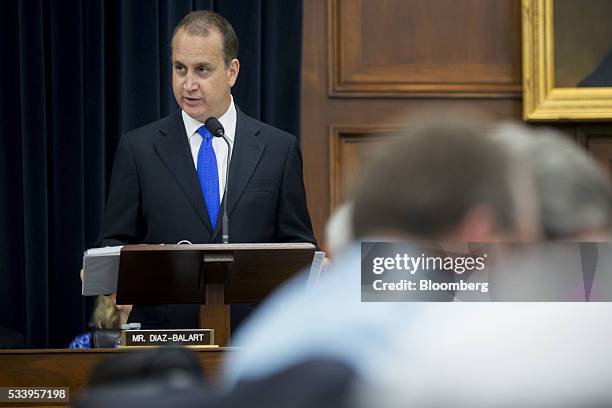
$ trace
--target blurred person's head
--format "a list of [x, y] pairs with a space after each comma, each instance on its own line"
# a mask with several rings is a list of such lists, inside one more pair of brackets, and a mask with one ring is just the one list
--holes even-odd
[[560, 133], [551, 129], [535, 130], [516, 124], [504, 124], [495, 131], [495, 137], [504, 142], [517, 157], [530, 167], [534, 176], [540, 202], [540, 217], [544, 234], [547, 239], [572, 239], [589, 241], [609, 239], [612, 216], [612, 189], [609, 177], [592, 157], [580, 146]]
[[352, 223], [353, 203], [350, 201], [344, 203], [333, 212], [325, 226], [325, 249], [328, 256], [333, 256], [343, 251], [354, 240]]
[[537, 205], [534, 195], [533, 181], [529, 172], [517, 164], [502, 144], [493, 140], [483, 124], [461, 119], [448, 119], [429, 122], [401, 132], [395, 141], [386, 146], [363, 175], [361, 182], [356, 188], [354, 198], [354, 233], [357, 238], [384, 236], [392, 236], [439, 241], [478, 242], [501, 240], [523, 241], [538, 237]]
[[195, 353], [184, 347], [157, 347], [144, 350], [137, 350], [126, 353], [112, 354], [95, 365], [90, 374], [88, 384], [71, 406], [82, 408], [113, 407], [139, 407], [208, 406], [209, 392], [206, 386], [201, 365]]
[[123, 356], [112, 356], [98, 363], [91, 372], [89, 385], [93, 387], [109, 385], [116, 385], [129, 382], [157, 378], [168, 378], [177, 374], [203, 381], [202, 369], [195, 353], [184, 347], [159, 347], [143, 350], [138, 350]]

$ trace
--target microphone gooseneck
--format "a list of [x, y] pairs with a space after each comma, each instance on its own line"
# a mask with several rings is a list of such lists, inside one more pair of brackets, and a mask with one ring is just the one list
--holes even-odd
[[229, 172], [231, 153], [231, 144], [225, 133], [223, 126], [217, 118], [213, 117], [209, 117], [204, 124], [206, 128], [213, 136], [222, 138], [226, 143], [228, 150], [228, 154], [226, 162], [226, 173], [223, 197], [222, 231], [222, 243], [229, 243], [228, 217], [227, 208], [227, 203], [228, 199], [227, 195], [229, 179]]

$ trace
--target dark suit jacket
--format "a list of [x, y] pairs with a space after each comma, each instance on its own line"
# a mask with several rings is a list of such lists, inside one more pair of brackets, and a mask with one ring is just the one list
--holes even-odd
[[[220, 222], [211, 227], [180, 111], [174, 114], [125, 134], [121, 139], [115, 158], [107, 206], [101, 231], [100, 246], [130, 244], [175, 244], [183, 239], [194, 243], [208, 243], [221, 242]], [[297, 140], [294, 136], [249, 117], [237, 108], [237, 122], [230, 168], [228, 191], [229, 241], [235, 243], [264, 242], [315, 242], [306, 203], [302, 171], [302, 160]], [[168, 310], [168, 316], [159, 308], [142, 308], [140, 317], [138, 308], [132, 312], [130, 320], [145, 323], [152, 321], [152, 327], [194, 327], [197, 323], [197, 306], [182, 310]]]

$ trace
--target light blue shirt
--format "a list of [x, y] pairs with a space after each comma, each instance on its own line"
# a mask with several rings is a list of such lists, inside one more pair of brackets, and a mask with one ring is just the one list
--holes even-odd
[[306, 289], [304, 276], [295, 278], [270, 297], [265, 303], [260, 306], [233, 339], [232, 344], [241, 348], [226, 355], [223, 378], [225, 385], [230, 386], [243, 379], [265, 376], [312, 357], [328, 357], [337, 359], [349, 365], [361, 375], [375, 379], [377, 370], [392, 359], [395, 333], [409, 324], [421, 306], [417, 303], [371, 303], [361, 302], [361, 251], [359, 243], [355, 243], [346, 251], [335, 258], [329, 269], [324, 271], [318, 284]]

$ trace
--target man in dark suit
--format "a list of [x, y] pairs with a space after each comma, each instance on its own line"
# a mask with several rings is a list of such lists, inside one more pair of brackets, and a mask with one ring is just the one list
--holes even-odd
[[[229, 218], [229, 242], [315, 242], [306, 203], [302, 172], [302, 161], [298, 143], [294, 136], [260, 122], [241, 112], [233, 102], [231, 91], [239, 72], [238, 45], [235, 33], [229, 22], [219, 15], [208, 11], [196, 11], [186, 16], [175, 29], [172, 43], [173, 91], [181, 111], [128, 133], [122, 137], [116, 154], [108, 201], [102, 228], [100, 245], [176, 243], [184, 239], [194, 243], [215, 243], [221, 240], [221, 202], [226, 199]], [[141, 322], [145, 327], [197, 327], [198, 306], [163, 305], [154, 307], [134, 307], [129, 321]], [[211, 135], [202, 124], [211, 116], [219, 119], [232, 146], [231, 157], [224, 141]], [[230, 163], [227, 197], [224, 197], [225, 171], [228, 159]]]

